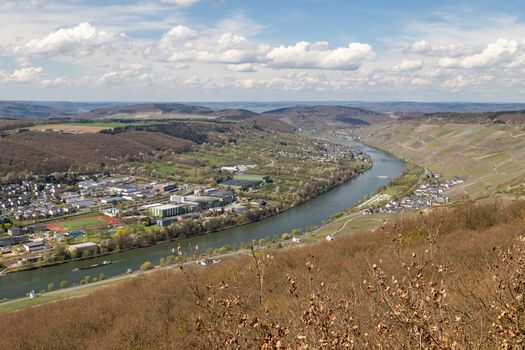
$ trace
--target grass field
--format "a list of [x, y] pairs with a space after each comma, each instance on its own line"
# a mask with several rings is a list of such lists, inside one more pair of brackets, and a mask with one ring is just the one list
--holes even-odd
[[30, 129], [37, 130], [72, 131], [90, 133], [96, 133], [102, 130], [111, 129], [122, 127], [136, 125], [140, 125], [144, 123], [140, 122], [134, 122], [126, 123], [122, 122], [92, 123], [83, 123], [80, 122], [76, 123], [72, 123], [50, 124], [46, 124], [36, 125]]
[[506, 184], [523, 178], [525, 171], [525, 127], [513, 125], [445, 124], [432, 124], [424, 122], [397, 122], [389, 124], [365, 129], [361, 131], [364, 141], [371, 145], [391, 152], [396, 155], [415, 162], [447, 177], [459, 176], [467, 180], [463, 184], [453, 188], [449, 194], [456, 197], [466, 195], [474, 198], [505, 190]]
[[50, 293], [38, 295], [34, 299], [25, 298], [13, 300], [8, 302], [0, 303], [0, 314], [11, 312], [22, 309], [34, 307], [36, 306], [67, 299], [85, 296], [97, 290], [111, 286], [115, 286], [125, 282], [133, 276], [126, 276], [128, 277], [117, 280], [104, 280], [84, 287], [79, 289], [72, 289], [56, 290]]

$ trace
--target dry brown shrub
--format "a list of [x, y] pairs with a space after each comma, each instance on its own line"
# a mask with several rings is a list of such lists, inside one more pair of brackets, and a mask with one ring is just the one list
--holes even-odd
[[8, 349], [258, 349], [371, 349], [524, 349], [524, 287], [525, 231], [524, 202], [514, 202], [507, 205], [499, 204], [482, 205], [470, 204], [453, 209], [442, 209], [387, 224], [376, 230], [338, 238], [332, 242], [319, 242], [302, 247], [261, 251], [231, 259], [205, 269], [195, 266], [184, 266], [182, 272], [162, 271], [147, 277], [136, 278], [126, 284], [98, 291], [88, 296], [50, 304], [1, 316], [0, 347]]

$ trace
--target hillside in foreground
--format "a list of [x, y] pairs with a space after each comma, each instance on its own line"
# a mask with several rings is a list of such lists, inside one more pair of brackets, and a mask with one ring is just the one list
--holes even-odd
[[440, 173], [447, 177], [459, 176], [465, 180], [464, 184], [455, 187], [449, 194], [456, 197], [466, 195], [474, 198], [500, 191], [506, 191], [507, 187], [523, 181], [523, 174], [525, 174], [525, 125], [519, 125], [460, 123], [440, 122], [433, 120], [414, 121], [400, 121], [360, 130], [361, 138], [367, 143], [424, 166], [435, 172]]
[[189, 266], [134, 278], [129, 282], [97, 291], [86, 297], [80, 297], [1, 315], [0, 343], [7, 349], [232, 349], [358, 348], [427, 349], [469, 349], [519, 348], [525, 340], [525, 325], [522, 319], [525, 288], [525, 238], [521, 237], [525, 223], [525, 202], [466, 204], [453, 209], [437, 209], [430, 213], [408, 217], [375, 230], [299, 247], [269, 250], [235, 258], [207, 268]]

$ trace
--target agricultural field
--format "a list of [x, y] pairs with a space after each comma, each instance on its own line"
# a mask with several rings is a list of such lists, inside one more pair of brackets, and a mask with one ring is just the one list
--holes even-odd
[[454, 187], [449, 194], [453, 197], [467, 196], [473, 198], [481, 197], [496, 192], [505, 191], [507, 184], [522, 181], [525, 174], [525, 127], [521, 125], [492, 125], [448, 123], [434, 123], [426, 121], [403, 121], [361, 130], [360, 134], [365, 142], [371, 145], [388, 151], [398, 156], [414, 162], [446, 177], [459, 176], [466, 181], [462, 184]]
[[103, 130], [113, 129], [121, 127], [137, 125], [141, 125], [144, 123], [138, 122], [134, 122], [128, 123], [124, 122], [90, 123], [84, 123], [80, 122], [76, 123], [71, 123], [49, 124], [44, 124], [36, 125], [30, 129], [40, 131], [45, 130], [57, 132], [67, 132], [90, 133], [97, 133]]

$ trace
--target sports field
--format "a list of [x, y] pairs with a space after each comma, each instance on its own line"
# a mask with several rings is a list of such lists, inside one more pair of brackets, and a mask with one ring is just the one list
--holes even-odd
[[90, 229], [99, 228], [116, 225], [119, 223], [119, 219], [102, 216], [91, 216], [82, 218], [59, 221], [47, 224], [47, 228], [52, 231], [59, 231], [63, 232], [80, 229]]

